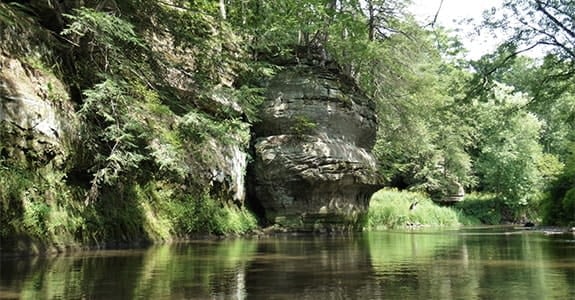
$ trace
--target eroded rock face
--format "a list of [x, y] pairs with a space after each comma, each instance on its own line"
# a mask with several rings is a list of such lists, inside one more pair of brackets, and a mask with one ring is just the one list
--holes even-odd
[[381, 180], [376, 167], [376, 161], [370, 153], [375, 141], [377, 123], [374, 103], [359, 92], [353, 83], [345, 77], [318, 67], [308, 66], [298, 66], [288, 68], [275, 76], [268, 85], [266, 102], [260, 112], [261, 122], [255, 125], [254, 160], [251, 170], [251, 195], [262, 207], [268, 221], [297, 230], [312, 231], [357, 229], [367, 210], [371, 195], [380, 188]]
[[[188, 71], [194, 69], [194, 54], [177, 46], [170, 34], [164, 35], [152, 35], [147, 37], [157, 56], [162, 58], [163, 67], [155, 71], [161, 74], [162, 81], [156, 83], [180, 98], [194, 103], [202, 111], [213, 115], [228, 114], [239, 118], [243, 113], [242, 109], [238, 103], [238, 99], [233, 94], [233, 80], [235, 76], [229, 69], [224, 67], [217, 80], [218, 84], [209, 91], [205, 91], [206, 101], [194, 101], [198, 96], [198, 88], [196, 80]], [[242, 123], [236, 131], [227, 133], [228, 142], [212, 137], [208, 137], [204, 145], [204, 152], [211, 154], [207, 163], [196, 168], [203, 170], [193, 175], [196, 181], [206, 185], [215, 196], [222, 200], [242, 206], [246, 197], [246, 187], [245, 180], [248, 157], [247, 150], [249, 143], [249, 127], [248, 123]], [[190, 153], [191, 157], [187, 159], [190, 165], [194, 164], [196, 153]], [[179, 113], [185, 116], [185, 111]]]
[[43, 166], [50, 163], [57, 167], [63, 164], [69, 155], [68, 144], [77, 125], [77, 119], [65, 88], [61, 81], [52, 74], [27, 66], [17, 59], [0, 52], [0, 136], [3, 140], [0, 144], [1, 155], [3, 159], [13, 159], [30, 166]]

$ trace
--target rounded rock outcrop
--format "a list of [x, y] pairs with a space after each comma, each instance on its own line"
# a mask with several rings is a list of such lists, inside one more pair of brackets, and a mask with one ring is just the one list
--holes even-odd
[[377, 121], [374, 102], [363, 95], [352, 80], [332, 70], [308, 65], [286, 67], [267, 84], [266, 99], [260, 110], [261, 121], [254, 125], [253, 155], [254, 159], [250, 169], [250, 199], [262, 208], [268, 222], [299, 231], [338, 231], [359, 229], [368, 208], [371, 195], [381, 187], [381, 180], [374, 157], [370, 153], [376, 138]]

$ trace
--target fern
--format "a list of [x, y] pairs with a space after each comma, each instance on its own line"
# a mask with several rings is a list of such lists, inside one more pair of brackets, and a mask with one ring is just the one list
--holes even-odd
[[123, 175], [129, 178], [132, 171], [139, 169], [140, 163], [148, 158], [146, 147], [149, 138], [147, 125], [138, 114], [138, 100], [128, 93], [129, 83], [113, 78], [109, 78], [92, 89], [85, 91], [86, 100], [79, 113], [85, 121], [87, 139], [91, 141], [91, 150], [94, 154], [95, 159], [92, 169], [94, 173], [91, 190], [88, 197], [87, 202], [92, 202], [98, 195], [98, 189], [103, 185], [112, 185], [117, 183], [121, 180], [120, 176]]
[[141, 58], [140, 56], [147, 48], [146, 44], [137, 35], [132, 24], [110, 13], [98, 11], [85, 7], [74, 10], [74, 14], [65, 14], [64, 16], [72, 22], [62, 31], [62, 35], [67, 36], [80, 50], [89, 51], [88, 56], [90, 60], [100, 72], [129, 74], [138, 71]]
[[117, 50], [121, 50], [117, 45], [133, 46], [145, 48], [146, 46], [138, 37], [134, 30], [134, 26], [130, 23], [119, 18], [110, 13], [98, 11], [88, 8], [83, 7], [74, 10], [75, 15], [65, 14], [63, 15], [73, 22], [61, 33], [64, 35], [75, 35], [79, 37], [90, 35], [93, 42], [99, 45], [108, 47]]

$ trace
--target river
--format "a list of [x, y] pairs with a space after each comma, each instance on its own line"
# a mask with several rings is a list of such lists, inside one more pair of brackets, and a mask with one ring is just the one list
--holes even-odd
[[517, 230], [507, 227], [483, 227], [451, 230], [384, 231], [342, 235], [294, 235], [214, 241], [208, 240], [157, 246], [145, 249], [93, 251], [61, 255], [56, 257], [2, 258], [0, 262], [0, 299], [264, 299], [543, 299], [575, 299], [575, 236], [571, 234], [546, 235], [541, 232]]

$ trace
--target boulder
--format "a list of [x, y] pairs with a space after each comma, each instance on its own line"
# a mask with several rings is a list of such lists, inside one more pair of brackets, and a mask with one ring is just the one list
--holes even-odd
[[262, 208], [268, 222], [282, 225], [292, 230], [311, 231], [335, 231], [359, 229], [368, 208], [371, 195], [381, 187], [382, 180], [377, 170], [376, 162], [370, 151], [375, 142], [377, 123], [374, 102], [362, 94], [353, 81], [335, 71], [315, 66], [300, 65], [287, 67], [273, 78], [267, 85], [266, 101], [261, 108], [260, 115], [261, 121], [254, 125], [253, 129], [255, 137], [253, 142], [254, 160], [250, 169], [250, 198]]

